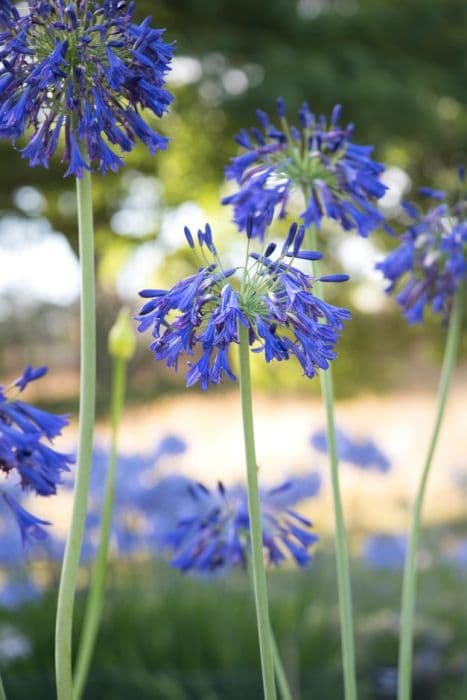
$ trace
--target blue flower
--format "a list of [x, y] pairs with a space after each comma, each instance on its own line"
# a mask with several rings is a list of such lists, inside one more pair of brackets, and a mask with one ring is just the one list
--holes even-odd
[[396, 299], [402, 308], [405, 317], [411, 324], [423, 321], [426, 308], [430, 307], [433, 312], [447, 319], [452, 307], [453, 299], [462, 281], [467, 277], [467, 199], [464, 191], [459, 200], [451, 207], [444, 192], [422, 187], [423, 194], [441, 202], [425, 213], [411, 203], [404, 204], [405, 211], [412, 220], [410, 225], [401, 236], [399, 245], [380, 262], [376, 266], [389, 282], [386, 292], [391, 293], [398, 289]]
[[[390, 460], [380, 449], [374, 441], [365, 439], [359, 440], [354, 439], [348, 436], [343, 430], [336, 429], [336, 440], [339, 459], [347, 462], [363, 469], [375, 469], [382, 472], [387, 472], [391, 466]], [[317, 450], [323, 453], [328, 453], [327, 435], [325, 430], [319, 430], [311, 436], [311, 445]]]
[[[32, 492], [43, 497], [55, 494], [63, 472], [69, 470], [69, 465], [74, 461], [70, 455], [59, 453], [48, 444], [55, 438], [68, 423], [68, 417], [50, 414], [15, 398], [9, 398], [8, 393], [12, 391], [23, 391], [28, 383], [43, 376], [48, 369], [44, 367], [34, 368], [28, 366], [21, 377], [8, 388], [0, 387], [0, 473], [9, 487], [8, 491], [0, 483], [0, 494], [19, 526], [23, 542], [44, 538], [45, 534], [43, 527], [49, 523], [34, 516], [20, 505], [19, 499], [24, 492]], [[13, 486], [18, 493], [13, 494]]]
[[[115, 504], [112, 525], [112, 542], [117, 548], [119, 554], [129, 555], [153, 549], [160, 522], [160, 500], [158, 493], [160, 478], [157, 473], [164, 459], [180, 455], [186, 451], [186, 443], [176, 435], [168, 434], [155, 444], [153, 448], [145, 453], [120, 453], [117, 458], [115, 494]], [[109, 450], [97, 444], [93, 450], [88, 513], [82, 559], [86, 561], [91, 559], [94, 555], [99, 536], [102, 512], [102, 501], [109, 463]], [[60, 558], [61, 550], [60, 543], [55, 543], [55, 547], [50, 549], [50, 539], [46, 544], [51, 558]], [[69, 479], [64, 483], [65, 488], [73, 489], [73, 480]], [[168, 507], [171, 511], [175, 506], [174, 499], [169, 499]]]
[[[251, 351], [263, 353], [266, 362], [287, 360], [292, 356], [296, 357], [307, 377], [314, 377], [319, 369], [326, 370], [336, 355], [334, 350], [343, 322], [351, 316], [347, 310], [328, 304], [313, 295], [312, 288], [317, 279], [303, 272], [292, 264], [295, 259], [320, 259], [321, 254], [300, 249], [305, 229], [293, 223], [278, 258], [272, 259], [276, 244], [269, 244], [263, 254], [251, 253], [246, 268], [224, 269], [218, 256], [209, 225], [197, 237], [204, 265], [193, 275], [178, 282], [170, 290], [148, 289], [139, 293], [147, 300], [137, 317], [141, 333], [151, 328], [154, 339], [150, 346], [156, 360], [164, 360], [167, 366], [177, 368], [181, 357], [193, 355], [197, 349], [201, 352], [200, 358], [190, 363], [186, 377], [188, 387], [200, 381], [202, 389], [220, 382], [224, 376], [235, 380], [229, 361], [229, 346], [238, 342], [238, 324], [248, 327]], [[348, 279], [347, 275], [328, 275], [318, 278], [323, 282], [340, 282]], [[184, 229], [190, 247], [195, 247], [194, 238], [189, 230]], [[209, 263], [208, 254], [214, 262]]]
[[365, 237], [384, 222], [384, 218], [374, 206], [374, 202], [383, 196], [387, 188], [379, 179], [385, 167], [371, 159], [373, 148], [352, 143], [353, 125], [339, 126], [341, 107], [336, 105], [328, 123], [324, 116], [315, 117], [305, 102], [299, 112], [300, 129], [287, 123], [283, 100], [278, 100], [280, 126], [274, 125], [266, 114], [258, 109], [257, 114], [261, 129], [254, 127], [250, 131], [242, 130], [235, 140], [246, 152], [233, 158], [226, 170], [227, 179], [236, 181], [239, 187], [235, 193], [224, 198], [223, 203], [234, 207], [234, 220], [241, 231], [246, 230], [249, 217], [254, 220], [254, 235], [263, 239], [274, 212], [278, 208], [280, 218], [285, 216], [289, 199], [294, 189], [300, 189], [306, 198], [306, 207], [301, 216], [306, 227], [313, 225], [319, 228], [323, 218], [328, 217], [338, 222], [346, 231], [357, 230], [360, 235]]
[[407, 538], [402, 535], [384, 535], [380, 534], [368, 536], [365, 541], [363, 547], [363, 556], [365, 561], [371, 568], [380, 569], [400, 569], [403, 567], [407, 549]]
[[[165, 537], [165, 545], [175, 553], [170, 564], [184, 572], [191, 570], [202, 574], [229, 569], [236, 566], [246, 567], [250, 551], [249, 517], [247, 493], [245, 487], [234, 487], [227, 489], [220, 483], [216, 489], [210, 490], [200, 483], [192, 482], [189, 491], [192, 501], [193, 512], [182, 519]], [[261, 509], [264, 547], [269, 563], [278, 565], [290, 557], [301, 567], [306, 566], [311, 559], [310, 549], [319, 538], [311, 531], [312, 523], [290, 507], [308, 495], [306, 491], [299, 495], [292, 479], [279, 486], [261, 493]], [[316, 493], [316, 481], [312, 493]]]
[[84, 171], [96, 167], [103, 173], [118, 170], [123, 164], [120, 154], [133, 150], [137, 139], [141, 140], [153, 154], [167, 145], [167, 139], [155, 132], [140, 114], [143, 109], [161, 118], [172, 102], [172, 95], [163, 87], [174, 48], [163, 41], [163, 30], [150, 28], [150, 17], [138, 25], [132, 23], [134, 4], [123, 0], [76, 2], [64, 0], [30, 0], [27, 14], [21, 16], [7, 4], [1, 9], [0, 20], [4, 27], [0, 34], [0, 136], [15, 141], [27, 131], [31, 134], [22, 154], [32, 166], [47, 167], [58, 146], [61, 134], [65, 135], [63, 160], [68, 166], [66, 175], [83, 176]]
[[18, 580], [12, 579], [0, 584], [0, 608], [8, 610], [14, 610], [39, 598], [41, 594], [40, 589], [31, 581], [27, 579]]

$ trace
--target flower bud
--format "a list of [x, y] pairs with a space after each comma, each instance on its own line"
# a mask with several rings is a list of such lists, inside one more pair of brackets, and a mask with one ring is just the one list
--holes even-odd
[[108, 342], [108, 348], [111, 356], [127, 361], [131, 359], [134, 354], [136, 346], [136, 339], [131, 320], [131, 316], [128, 307], [122, 307], [119, 312], [116, 320], [109, 333]]

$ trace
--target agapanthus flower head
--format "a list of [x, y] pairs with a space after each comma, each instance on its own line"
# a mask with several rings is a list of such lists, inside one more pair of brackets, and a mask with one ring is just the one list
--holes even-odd
[[234, 207], [234, 220], [241, 231], [245, 231], [249, 217], [254, 219], [254, 235], [263, 239], [272, 216], [278, 208], [280, 218], [284, 216], [293, 190], [300, 190], [306, 199], [305, 208], [301, 215], [305, 226], [314, 225], [319, 228], [324, 217], [335, 220], [347, 231], [355, 230], [362, 236], [366, 236], [385, 221], [374, 204], [388, 189], [379, 179], [385, 167], [372, 159], [373, 147], [354, 144], [352, 140], [354, 129], [353, 125], [339, 126], [341, 107], [335, 106], [329, 121], [323, 116], [314, 116], [306, 102], [298, 112], [299, 126], [291, 125], [287, 121], [283, 100], [278, 100], [279, 123], [274, 124], [262, 110], [257, 111], [260, 127], [242, 131], [235, 139], [245, 152], [232, 159], [226, 170], [227, 178], [238, 183], [238, 191], [224, 198], [223, 203]]
[[68, 424], [68, 417], [50, 414], [18, 399], [17, 394], [25, 389], [28, 383], [37, 379], [44, 375], [46, 368], [42, 367], [35, 369], [28, 365], [21, 377], [8, 387], [0, 387], [0, 473], [3, 483], [0, 482], [0, 495], [19, 525], [23, 541], [42, 538], [46, 535], [43, 526], [50, 523], [33, 515], [23, 508], [19, 501], [24, 493], [31, 492], [41, 496], [49, 496], [55, 494], [63, 472], [68, 471], [73, 459], [70, 455], [60, 453], [53, 449], [50, 443], [61, 433], [62, 428]]
[[296, 259], [316, 260], [322, 258], [320, 253], [301, 249], [305, 228], [293, 224], [279, 254], [274, 243], [269, 244], [262, 254], [254, 252], [250, 254], [245, 267], [224, 269], [218, 255], [209, 225], [195, 237], [185, 228], [185, 234], [191, 248], [199, 248], [202, 265], [195, 274], [179, 281], [170, 290], [148, 289], [139, 293], [147, 300], [138, 315], [140, 332], [152, 329], [153, 341], [149, 347], [157, 360], [165, 360], [167, 367], [177, 367], [181, 357], [193, 355], [197, 349], [202, 353], [197, 361], [191, 362], [186, 376], [188, 387], [199, 381], [203, 389], [220, 382], [224, 376], [235, 380], [229, 361], [229, 347], [239, 342], [238, 331], [239, 323], [248, 329], [250, 345], [253, 351], [263, 353], [266, 362], [287, 360], [294, 355], [301, 365], [306, 376], [314, 377], [318, 369], [326, 370], [336, 355], [334, 349], [344, 321], [351, 316], [347, 310], [327, 303], [314, 296], [312, 290], [314, 282], [340, 282], [348, 279], [348, 275], [327, 275], [316, 278], [305, 273], [293, 264]]
[[[165, 545], [175, 553], [170, 565], [184, 572], [190, 571], [206, 573], [229, 569], [238, 566], [246, 568], [250, 552], [248, 501], [246, 488], [240, 486], [225, 488], [221, 482], [216, 489], [209, 489], [202, 484], [194, 482], [189, 486], [194, 510], [189, 516], [182, 519], [165, 537]], [[290, 557], [301, 567], [307, 566], [311, 558], [310, 549], [319, 538], [312, 531], [312, 523], [291, 507], [307, 496], [306, 492], [298, 496], [291, 479], [275, 488], [262, 491], [260, 495], [264, 550], [268, 563], [278, 565]]]
[[[336, 442], [339, 459], [362, 469], [373, 469], [382, 472], [386, 472], [390, 469], [391, 465], [389, 458], [385, 455], [374, 441], [370, 439], [356, 439], [350, 436], [341, 429], [336, 429]], [[311, 439], [311, 443], [314, 448], [320, 452], [324, 453], [328, 453], [328, 444], [326, 430], [319, 430], [312, 435]]]
[[118, 0], [29, 0], [27, 12], [20, 16], [17, 11], [1, 11], [3, 30], [0, 34], [0, 137], [15, 141], [28, 131], [29, 141], [22, 153], [31, 166], [48, 166], [50, 159], [58, 149], [60, 138], [64, 133], [63, 161], [68, 165], [66, 175], [83, 176], [84, 171], [96, 167], [103, 173], [116, 170], [124, 164], [120, 154], [133, 150], [137, 140], [143, 141], [152, 154], [166, 147], [167, 139], [154, 131], [142, 110], [161, 118], [173, 99], [164, 86], [172, 54], [172, 45], [163, 41], [163, 30], [151, 28], [149, 17], [139, 25], [133, 23], [134, 3]]
[[376, 266], [389, 282], [386, 292], [392, 293], [397, 289], [396, 299], [402, 308], [405, 316], [410, 323], [423, 322], [426, 307], [430, 307], [435, 314], [440, 314], [445, 320], [449, 315], [452, 307], [453, 299], [461, 283], [467, 277], [467, 199], [462, 169], [460, 173], [461, 193], [454, 205], [450, 205], [446, 192], [421, 187], [422, 194], [436, 200], [437, 204], [426, 213], [411, 203], [405, 203], [404, 208], [411, 221], [410, 225], [401, 236], [399, 245], [380, 262]]

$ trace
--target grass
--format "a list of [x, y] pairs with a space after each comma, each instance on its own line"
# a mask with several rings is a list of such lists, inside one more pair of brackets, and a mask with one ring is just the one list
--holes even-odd
[[[106, 606], [86, 699], [137, 700], [255, 700], [261, 697], [259, 663], [254, 613], [247, 576], [239, 572], [227, 577], [207, 580], [182, 576], [162, 562], [138, 562], [130, 566], [116, 562], [112, 568]], [[338, 617], [333, 557], [325, 544], [308, 571], [272, 571], [269, 578], [272, 619], [295, 698], [319, 700], [337, 700], [342, 697]], [[414, 700], [458, 700], [467, 697], [467, 633], [465, 595], [466, 574], [445, 565], [423, 571], [417, 623], [417, 652], [415, 662]], [[360, 692], [361, 700], [394, 698], [393, 681], [397, 652], [400, 571], [375, 571], [354, 560], [353, 571]], [[31, 641], [31, 653], [3, 664], [2, 672], [9, 700], [54, 698], [53, 667], [53, 631], [55, 592], [50, 591], [43, 598], [16, 611], [0, 613], [0, 631], [7, 624]], [[78, 622], [84, 610], [84, 595], [78, 596], [77, 615]], [[436, 555], [436, 540], [431, 547]]]

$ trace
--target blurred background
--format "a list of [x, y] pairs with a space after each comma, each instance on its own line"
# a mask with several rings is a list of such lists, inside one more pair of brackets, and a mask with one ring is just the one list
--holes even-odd
[[[417, 199], [417, 186], [455, 187], [455, 168], [464, 162], [467, 144], [467, 6], [460, 0], [241, 0], [176, 0], [155, 3], [137, 0], [137, 16], [151, 15], [178, 47], [168, 82], [175, 99], [170, 115], [156, 126], [172, 139], [167, 151], [151, 158], [143, 147], [134, 150], [121, 173], [94, 177], [98, 288], [98, 444], [107, 445], [111, 369], [106, 350], [108, 332], [122, 303], [137, 311], [139, 289], [166, 286], [194, 270], [195, 263], [184, 242], [183, 225], [195, 228], [209, 220], [222, 250], [235, 259], [242, 242], [231, 222], [231, 211], [218, 202], [230, 190], [223, 173], [226, 163], [237, 151], [232, 135], [254, 123], [256, 107], [273, 113], [277, 95], [284, 97], [291, 115], [306, 98], [314, 112], [329, 113], [335, 103], [343, 104], [343, 120], [356, 124], [355, 142], [375, 145], [375, 158], [386, 163], [385, 183], [390, 187], [380, 206], [397, 231], [402, 198]], [[338, 424], [357, 440], [374, 439], [392, 463], [389, 471], [343, 467], [342, 480], [354, 567], [363, 698], [393, 698], [394, 692], [400, 576], [400, 536], [408, 526], [408, 511], [432, 423], [445, 330], [435, 318], [419, 327], [408, 327], [374, 269], [374, 262], [395, 244], [386, 233], [376, 233], [368, 241], [326, 226], [321, 241], [329, 270], [350, 272], [352, 279], [334, 300], [352, 309], [353, 319], [343, 334], [335, 367]], [[153, 566], [146, 553], [138, 567], [116, 566], [88, 698], [217, 698], [258, 698], [257, 651], [246, 576], [241, 574], [212, 582], [183, 578], [161, 561]], [[73, 424], [62, 445], [74, 449], [79, 379], [79, 278], [74, 183], [57, 163], [47, 171], [30, 169], [9, 143], [0, 142], [0, 383], [18, 376], [25, 364], [48, 364], [49, 376], [29, 388], [29, 398], [47, 409], [72, 412]], [[310, 435], [325, 425], [319, 399], [319, 381], [306, 381], [295, 363], [269, 365], [254, 361], [258, 452], [263, 483], [272, 485], [289, 475], [321, 470], [323, 482], [319, 495], [304, 507], [322, 538], [316, 559], [307, 572], [275, 572], [271, 577], [273, 612], [296, 697], [340, 698], [338, 627], [332, 551], [332, 513], [325, 461], [310, 446]], [[466, 504], [465, 400], [467, 384], [464, 341], [426, 507], [427, 533], [414, 697], [453, 700], [467, 697], [463, 595], [466, 581], [464, 543]], [[177, 434], [188, 446], [169, 471], [209, 483], [241, 481], [244, 468], [237, 389], [227, 384], [206, 393], [184, 387], [183, 378], [155, 363], [146, 348], [150, 338], [140, 338], [138, 351], [129, 368], [129, 398], [122, 431], [122, 449], [132, 454], [145, 453], [168, 433]], [[56, 562], [46, 574], [33, 563], [22, 575], [48, 591], [39, 599], [6, 605], [0, 619], [0, 659], [11, 697], [21, 697], [34, 686], [37, 697], [52, 697], [52, 626]], [[387, 534], [396, 548], [381, 568], [364, 557], [367, 536]], [[65, 533], [69, 501], [64, 496], [54, 504], [57, 533]], [[51, 516], [51, 501], [35, 505], [35, 513]], [[275, 227], [281, 238], [287, 222]]]

